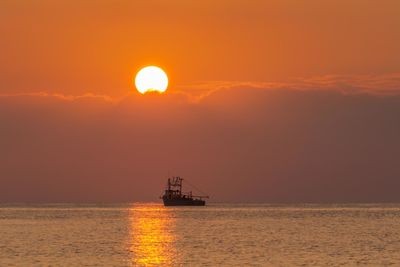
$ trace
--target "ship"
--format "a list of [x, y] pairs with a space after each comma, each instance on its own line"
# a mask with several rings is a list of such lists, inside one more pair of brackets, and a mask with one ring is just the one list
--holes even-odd
[[167, 185], [163, 196], [159, 197], [163, 199], [164, 206], [205, 206], [206, 203], [204, 199], [210, 196], [194, 196], [191, 191], [187, 193], [182, 193], [182, 186], [183, 178], [176, 176], [177, 177], [168, 178]]

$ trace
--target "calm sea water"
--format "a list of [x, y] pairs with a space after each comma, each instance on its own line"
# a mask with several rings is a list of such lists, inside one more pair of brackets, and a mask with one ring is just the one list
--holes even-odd
[[400, 266], [400, 205], [269, 205], [211, 204], [205, 207], [192, 207], [166, 208], [157, 203], [142, 204], [102, 205], [66, 205], [0, 206], [0, 266], [187, 266], [286, 266], [313, 265], [317, 266], [360, 265], [382, 266], [391, 264]]

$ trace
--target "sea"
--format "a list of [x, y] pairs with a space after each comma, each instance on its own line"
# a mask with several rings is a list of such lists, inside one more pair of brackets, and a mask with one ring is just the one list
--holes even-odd
[[38, 205], [4, 204], [0, 205], [0, 266], [390, 266], [400, 266], [400, 204], [298, 204], [294, 205], [256, 204], [234, 204], [212, 203], [204, 207], [165, 207], [158, 203], [128, 203], [108, 205], [98, 204], [42, 204]]

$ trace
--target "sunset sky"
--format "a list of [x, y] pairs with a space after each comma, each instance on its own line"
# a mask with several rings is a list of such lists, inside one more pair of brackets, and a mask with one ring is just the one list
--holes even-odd
[[[159, 0], [131, 1], [1, 0], [0, 9], [0, 202], [64, 202], [159, 201], [168, 173], [183, 176], [211, 195], [211, 201], [254, 202], [363, 202], [400, 201], [400, 4], [398, 0], [278, 0], [163, 1]], [[137, 92], [133, 82], [137, 71], [148, 65], [160, 66], [168, 75], [170, 83], [166, 93], [141, 95]]]

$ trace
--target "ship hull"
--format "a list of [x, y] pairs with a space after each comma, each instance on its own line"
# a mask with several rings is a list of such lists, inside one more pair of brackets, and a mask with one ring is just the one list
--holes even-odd
[[169, 199], [163, 198], [164, 207], [165, 206], [205, 206], [205, 202], [204, 200], [196, 199]]

